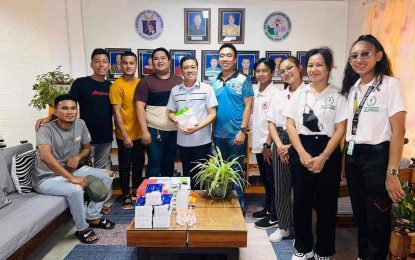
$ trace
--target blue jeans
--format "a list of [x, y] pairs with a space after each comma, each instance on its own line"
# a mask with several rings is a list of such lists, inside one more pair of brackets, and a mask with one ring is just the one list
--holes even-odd
[[[38, 193], [57, 196], [66, 196], [73, 219], [77, 230], [82, 231], [90, 225], [86, 221], [86, 219], [91, 220], [100, 218], [102, 216], [100, 213], [104, 202], [90, 202], [86, 211], [84, 207], [84, 190], [78, 185], [73, 184], [67, 179], [61, 176], [44, 178], [35, 189]], [[73, 173], [74, 176], [82, 176], [93, 175], [102, 181], [109, 190], [113, 181], [103, 169], [87, 168], [81, 168]]]
[[155, 129], [149, 127], [148, 130], [151, 136], [151, 143], [146, 147], [148, 158], [148, 162], [146, 170], [146, 178], [160, 176], [165, 176], [172, 177], [174, 172], [174, 163], [177, 151], [177, 131], [164, 131]]
[[[246, 155], [246, 142], [241, 145], [234, 145], [234, 139], [218, 138], [214, 137], [214, 141], [215, 149], [217, 146], [220, 150], [223, 158], [227, 160], [232, 159], [236, 157], [239, 157], [237, 161], [242, 166], [244, 162], [244, 158]], [[237, 194], [240, 205], [243, 210], [245, 202], [244, 193], [245, 187], [239, 187], [236, 185], [233, 186]], [[234, 170], [238, 170], [242, 178], [245, 178], [243, 169], [238, 166], [234, 166]], [[247, 140], [247, 138], [244, 139]]]

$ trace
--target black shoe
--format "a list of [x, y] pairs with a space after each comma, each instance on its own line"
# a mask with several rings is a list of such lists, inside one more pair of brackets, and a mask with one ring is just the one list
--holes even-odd
[[256, 222], [255, 223], [255, 227], [259, 229], [267, 229], [275, 227], [278, 227], [278, 221], [276, 220], [272, 220], [270, 216], [268, 216]]
[[261, 210], [253, 213], [252, 216], [255, 219], [259, 220], [264, 218], [268, 216], [270, 216], [270, 214], [267, 210], [266, 208], [265, 208]]

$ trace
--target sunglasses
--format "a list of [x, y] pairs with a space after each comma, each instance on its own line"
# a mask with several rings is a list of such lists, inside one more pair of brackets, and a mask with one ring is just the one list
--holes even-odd
[[349, 56], [349, 61], [352, 62], [356, 62], [359, 58], [359, 57], [365, 60], [369, 59], [372, 53], [368, 50], [366, 50], [361, 52], [360, 51], [360, 55], [359, 53], [354, 53]]
[[292, 65], [287, 66], [285, 69], [280, 69], [278, 73], [279, 76], [286, 75], [284, 74], [289, 73], [293, 70], [294, 66]]

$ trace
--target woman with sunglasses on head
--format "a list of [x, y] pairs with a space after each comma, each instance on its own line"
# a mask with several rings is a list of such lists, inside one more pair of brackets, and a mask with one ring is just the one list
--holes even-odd
[[361, 35], [353, 44], [350, 51], [349, 61], [346, 66], [342, 89], [342, 93], [348, 96], [348, 122], [346, 136], [347, 143], [345, 159], [345, 170], [354, 216], [358, 225], [358, 259], [386, 259], [388, 252], [391, 229], [391, 212], [389, 206], [392, 202], [397, 202], [405, 197], [397, 174], [402, 153], [405, 130], [405, 119], [406, 115], [401, 84], [397, 79], [392, 77], [390, 63], [383, 47], [373, 35]]
[[269, 135], [268, 124], [266, 117], [268, 111], [271, 103], [271, 99], [281, 90], [277, 86], [273, 84], [272, 79], [275, 69], [275, 63], [265, 58], [261, 58], [254, 66], [255, 76], [258, 82], [258, 84], [253, 85], [254, 92], [253, 113], [252, 117], [253, 121], [253, 129], [255, 129], [252, 134], [252, 152], [255, 153], [260, 175], [265, 187], [265, 197], [266, 201], [264, 209], [253, 213], [252, 217], [259, 220], [255, 223], [255, 227], [261, 229], [267, 229], [278, 226], [277, 216], [275, 209], [275, 199], [274, 176], [272, 165], [272, 154], [271, 147], [272, 141]]
[[[294, 93], [283, 113], [287, 118], [287, 130], [293, 149], [289, 149], [289, 160], [294, 197], [293, 213], [295, 234], [295, 252], [291, 260], [307, 259], [314, 256], [318, 260], [328, 260], [335, 252], [335, 231], [341, 168], [341, 154], [339, 144], [344, 134], [347, 116], [346, 98], [340, 94], [338, 89], [329, 83], [329, 76], [333, 66], [333, 54], [329, 48], [318, 48], [308, 51], [306, 55], [307, 73], [311, 83], [303, 87]], [[316, 241], [314, 246], [312, 227], [312, 211], [314, 207], [317, 216], [316, 231]]]
[[273, 162], [275, 193], [275, 205], [278, 223], [278, 229], [269, 236], [269, 240], [275, 243], [290, 235], [289, 229], [292, 225], [291, 185], [291, 176], [288, 161], [288, 151], [291, 146], [286, 130], [286, 124], [287, 118], [282, 114], [292, 94], [298, 89], [305, 85], [302, 80], [302, 67], [298, 58], [290, 56], [286, 58], [279, 63], [279, 74], [284, 82], [285, 89], [275, 94], [271, 101], [271, 104], [267, 114], [269, 133], [275, 145], [273, 151]]

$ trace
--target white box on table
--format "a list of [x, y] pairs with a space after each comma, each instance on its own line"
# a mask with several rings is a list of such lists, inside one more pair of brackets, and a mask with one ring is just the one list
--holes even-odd
[[156, 217], [155, 215], [153, 218], [153, 228], [169, 228], [171, 223], [171, 214], [168, 216]]
[[135, 228], [152, 228], [152, 216], [148, 217], [139, 217], [135, 216]]

